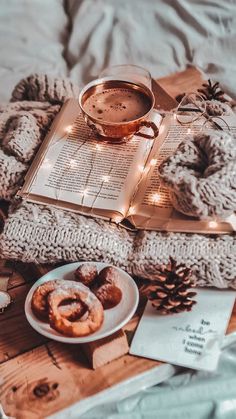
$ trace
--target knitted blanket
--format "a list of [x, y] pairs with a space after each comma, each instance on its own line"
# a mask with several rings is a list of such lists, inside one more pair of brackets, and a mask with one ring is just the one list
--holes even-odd
[[210, 236], [197, 234], [161, 233], [150, 231], [131, 232], [113, 223], [94, 218], [87, 217], [48, 206], [44, 206], [27, 202], [20, 202], [16, 199], [15, 194], [22, 184], [28, 168], [53, 119], [64, 101], [70, 97], [78, 97], [78, 87], [65, 79], [53, 79], [46, 76], [33, 75], [21, 81], [15, 88], [12, 95], [11, 103], [0, 108], [0, 198], [10, 202], [9, 214], [0, 237], [0, 257], [10, 259], [15, 259], [27, 262], [44, 263], [63, 261], [91, 260], [108, 262], [124, 269], [132, 275], [148, 278], [153, 277], [157, 274], [157, 266], [168, 262], [169, 256], [175, 258], [178, 263], [183, 263], [195, 271], [198, 286], [215, 286], [221, 288], [231, 287], [236, 289], [236, 235]]

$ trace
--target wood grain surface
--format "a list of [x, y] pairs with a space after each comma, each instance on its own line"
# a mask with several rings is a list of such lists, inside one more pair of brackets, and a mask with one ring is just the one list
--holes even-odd
[[[97, 393], [127, 379], [161, 364], [159, 362], [133, 356], [126, 355], [94, 371], [90, 366], [86, 357], [80, 345], [68, 345], [48, 340], [34, 331], [27, 322], [24, 313], [24, 303], [27, 292], [33, 283], [44, 274], [56, 267], [48, 265], [38, 265], [0, 260], [0, 270], [7, 269], [12, 270], [9, 286], [9, 291], [14, 301], [4, 314], [0, 315], [0, 399], [6, 414], [19, 419], [30, 419], [43, 418], [80, 400]], [[156, 106], [168, 109], [176, 105], [174, 97], [180, 93], [195, 90], [202, 84], [201, 74], [193, 67], [183, 72], [161, 79], [154, 87], [157, 99]], [[123, 329], [129, 340], [138, 324], [142, 308], [142, 306], [133, 318]], [[236, 305], [228, 329], [228, 333], [236, 329]], [[170, 96], [166, 95], [163, 89], [167, 90]]]

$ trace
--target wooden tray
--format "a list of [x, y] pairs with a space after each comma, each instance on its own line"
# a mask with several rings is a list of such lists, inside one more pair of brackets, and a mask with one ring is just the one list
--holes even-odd
[[[21, 419], [31, 419], [50, 417], [58, 418], [72, 417], [72, 410], [76, 417], [89, 407], [114, 397], [128, 395], [129, 390], [136, 391], [140, 388], [144, 378], [150, 386], [157, 383], [172, 375], [175, 370], [172, 366], [155, 361], [129, 355], [124, 356], [106, 365], [95, 370], [91, 369], [82, 349], [79, 345], [68, 345], [50, 341], [35, 332], [28, 323], [24, 314], [24, 303], [27, 293], [33, 282], [55, 266], [47, 266], [0, 261], [0, 272], [7, 267], [14, 271], [10, 281], [10, 293], [14, 301], [12, 305], [0, 318], [0, 399], [6, 414]], [[163, 109], [171, 109], [176, 103], [163, 89], [175, 94], [194, 90], [202, 84], [201, 74], [193, 67], [184, 72], [159, 80], [158, 84], [154, 83], [155, 93]], [[136, 327], [142, 310], [142, 306], [132, 320], [125, 326], [124, 330], [128, 339]], [[228, 329], [228, 333], [236, 329], [236, 306]], [[67, 409], [60, 413], [60, 409]]]

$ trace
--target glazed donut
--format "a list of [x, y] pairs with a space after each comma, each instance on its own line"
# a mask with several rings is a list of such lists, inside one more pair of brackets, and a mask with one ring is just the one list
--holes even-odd
[[[86, 287], [82, 284], [76, 283], [78, 286], [69, 286], [56, 289], [48, 295], [49, 315], [49, 322], [51, 327], [64, 335], [75, 337], [79, 337], [88, 335], [99, 329], [103, 322], [104, 317], [104, 313], [102, 305], [95, 295]], [[80, 319], [73, 322], [61, 316], [59, 309], [60, 304], [64, 301], [69, 299], [72, 300], [78, 300], [87, 307], [87, 314], [85, 319]]]
[[106, 283], [98, 288], [95, 293], [95, 294], [102, 304], [103, 308], [105, 309], [109, 309], [114, 307], [120, 303], [122, 296], [122, 291], [116, 286], [114, 284]]
[[[39, 320], [48, 321], [48, 297], [50, 293], [56, 289], [61, 287], [76, 286], [77, 284], [76, 282], [62, 279], [61, 280], [57, 279], [58, 280], [51, 280], [44, 283], [38, 287], [34, 292], [31, 301], [31, 307], [33, 312]], [[77, 302], [68, 303], [63, 306], [59, 307], [62, 316], [68, 318], [76, 318], [85, 313], [85, 306], [81, 304], [78, 300]]]
[[187, 215], [207, 219], [215, 216], [222, 218], [233, 213], [236, 209], [236, 154], [235, 139], [225, 131], [213, 131], [207, 132], [203, 132], [194, 136], [186, 141], [182, 142], [172, 156], [163, 161], [159, 167], [159, 173], [162, 185], [168, 188], [170, 193], [170, 198], [174, 207], [179, 211]]

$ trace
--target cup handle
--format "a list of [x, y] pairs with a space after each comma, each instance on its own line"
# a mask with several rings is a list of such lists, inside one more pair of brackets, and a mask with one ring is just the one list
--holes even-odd
[[[151, 121], [143, 121], [140, 123], [139, 130], [134, 134], [136, 134], [141, 137], [148, 139], [153, 139], [157, 137], [159, 133], [159, 130], [155, 123]], [[153, 130], [153, 135], [146, 134], [139, 131], [143, 126], [150, 128]]]

